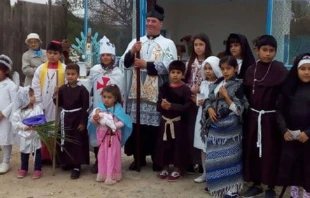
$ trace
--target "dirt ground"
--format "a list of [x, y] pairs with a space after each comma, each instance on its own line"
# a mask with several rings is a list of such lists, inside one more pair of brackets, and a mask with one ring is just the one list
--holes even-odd
[[[60, 169], [56, 169], [56, 176], [52, 176], [52, 166], [47, 166], [43, 167], [43, 176], [37, 180], [32, 180], [32, 156], [30, 159], [30, 169], [26, 178], [20, 179], [17, 178], [17, 171], [20, 167], [20, 157], [17, 146], [14, 145], [11, 162], [11, 169], [6, 175], [0, 175], [0, 198], [42, 198], [46, 197], [57, 198], [71, 198], [75, 197], [82, 198], [98, 197], [121, 198], [188, 198], [192, 197], [199, 198], [207, 198], [212, 197], [203, 191], [205, 184], [197, 184], [192, 181], [198, 175], [186, 175], [180, 180], [173, 183], [166, 181], [158, 181], [156, 178], [156, 174], [151, 169], [151, 163], [149, 158], [147, 167], [143, 167], [140, 173], [136, 172], [128, 171], [128, 167], [132, 161], [129, 157], [123, 156], [123, 180], [115, 185], [110, 186], [95, 181], [95, 175], [90, 173], [90, 166], [84, 166], [79, 180], [70, 180], [70, 171], [65, 172]], [[94, 157], [91, 152], [91, 163], [94, 163]], [[1, 160], [3, 154], [1, 151], [0, 154]], [[289, 197], [288, 195], [284, 197]]]

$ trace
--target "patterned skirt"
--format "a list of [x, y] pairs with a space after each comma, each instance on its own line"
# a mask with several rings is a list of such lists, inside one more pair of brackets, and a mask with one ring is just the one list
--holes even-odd
[[236, 122], [235, 125], [225, 128], [218, 127], [214, 127], [214, 125], [211, 125], [208, 131], [206, 157], [206, 165], [207, 181], [210, 194], [214, 197], [223, 197], [228, 191], [237, 192], [241, 190], [243, 184], [242, 171], [242, 126]]

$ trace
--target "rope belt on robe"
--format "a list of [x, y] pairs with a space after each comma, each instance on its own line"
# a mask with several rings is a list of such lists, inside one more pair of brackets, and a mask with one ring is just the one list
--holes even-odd
[[274, 113], [277, 111], [275, 110], [271, 110], [267, 111], [263, 110], [256, 110], [252, 108], [249, 108], [254, 112], [255, 112], [259, 114], [258, 117], [258, 126], [257, 143], [257, 148], [259, 148], [259, 157], [262, 157], [262, 127], [261, 123], [262, 115], [267, 114]]
[[63, 148], [65, 141], [65, 131], [64, 122], [64, 118], [66, 113], [70, 113], [79, 111], [83, 108], [78, 108], [76, 109], [68, 110], [62, 109], [61, 114], [61, 150], [63, 153]]
[[165, 141], [167, 141], [167, 128], [169, 124], [170, 127], [170, 131], [172, 140], [173, 139], [175, 139], [174, 123], [175, 122], [179, 121], [181, 120], [181, 116], [171, 119], [164, 116], [161, 117], [166, 121], [165, 124], [165, 129], [163, 137], [164, 142]]

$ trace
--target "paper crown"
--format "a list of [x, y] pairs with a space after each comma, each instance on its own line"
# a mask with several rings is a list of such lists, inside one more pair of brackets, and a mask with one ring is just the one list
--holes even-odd
[[100, 54], [110, 54], [115, 55], [115, 48], [114, 44], [110, 43], [109, 39], [105, 36], [100, 40]]

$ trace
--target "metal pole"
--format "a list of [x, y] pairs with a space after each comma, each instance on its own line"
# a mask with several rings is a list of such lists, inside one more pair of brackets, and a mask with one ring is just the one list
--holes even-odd
[[84, 36], [88, 36], [87, 35], [88, 22], [87, 24], [88, 17], [88, 0], [84, 0]]
[[271, 35], [272, 31], [272, 16], [273, 12], [272, 14], [273, 10], [273, 0], [268, 0], [267, 9], [267, 14], [266, 29], [266, 34]]

